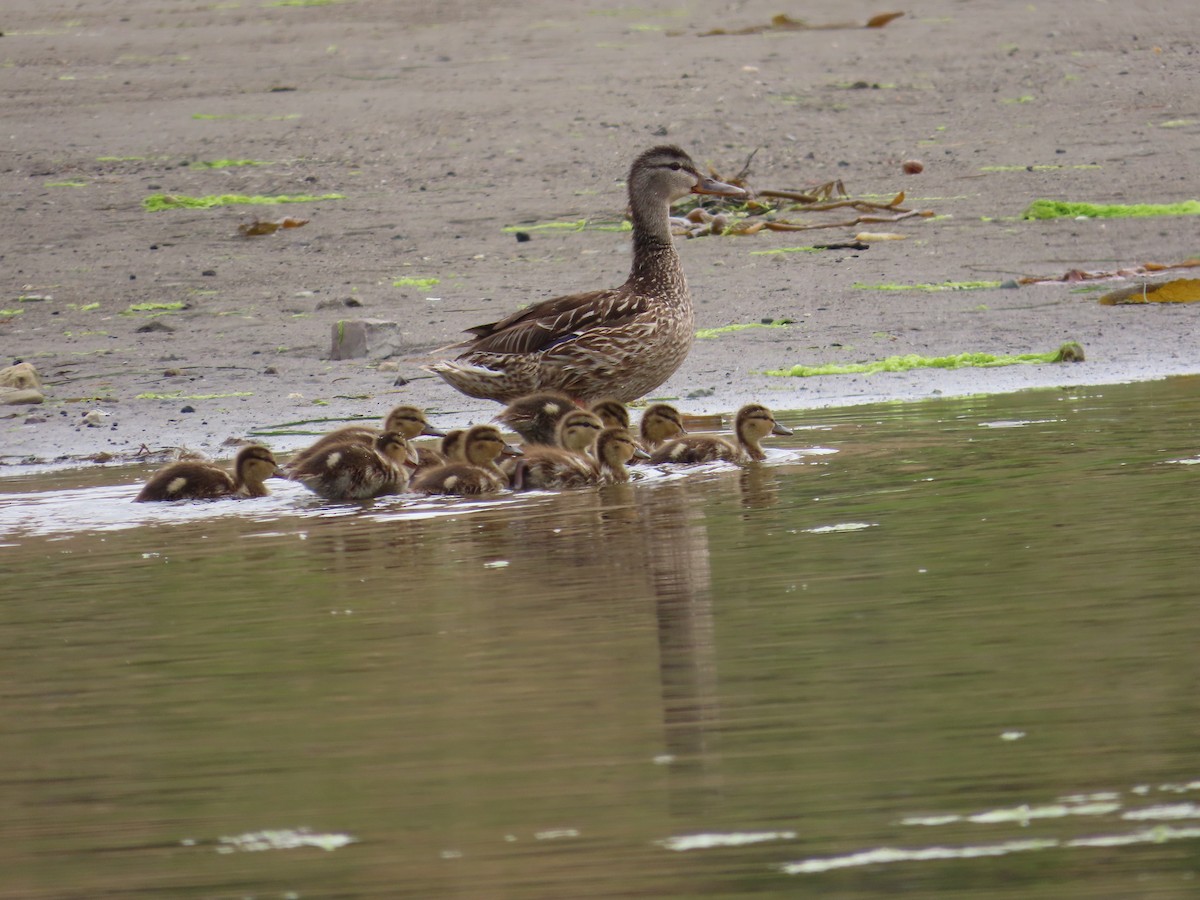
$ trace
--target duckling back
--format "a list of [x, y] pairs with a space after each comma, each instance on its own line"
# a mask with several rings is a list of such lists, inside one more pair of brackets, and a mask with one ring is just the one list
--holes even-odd
[[329, 500], [363, 500], [403, 490], [408, 480], [406, 461], [408, 453], [408, 442], [400, 433], [386, 432], [377, 438], [372, 446], [353, 441], [336, 443], [309, 457], [291, 471], [290, 477], [318, 495]]

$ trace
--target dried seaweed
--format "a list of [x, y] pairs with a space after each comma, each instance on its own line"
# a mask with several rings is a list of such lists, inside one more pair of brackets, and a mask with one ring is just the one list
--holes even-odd
[[801, 19], [795, 19], [783, 13], [774, 15], [769, 23], [733, 29], [719, 27], [700, 33], [700, 37], [715, 36], [732, 36], [782, 32], [826, 30], [837, 30], [867, 28], [881, 28], [905, 14], [901, 12], [890, 12], [873, 15], [866, 23], [852, 22], [843, 22], [811, 24]]

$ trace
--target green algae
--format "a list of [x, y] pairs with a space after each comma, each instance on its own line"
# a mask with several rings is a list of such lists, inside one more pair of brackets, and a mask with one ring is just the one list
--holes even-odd
[[737, 323], [719, 327], [698, 330], [694, 335], [699, 339], [711, 339], [724, 334], [750, 329], [761, 328], [780, 328], [794, 324], [793, 320], [787, 319], [778, 319], [770, 322], [748, 323]]
[[198, 197], [176, 194], [154, 194], [145, 198], [141, 205], [149, 212], [183, 208], [198, 208], [203, 209], [231, 205], [268, 205], [344, 199], [343, 194], [308, 195], [278, 195], [272, 196], [231, 194], [213, 195]]
[[749, 255], [777, 255], [793, 253], [814, 253], [821, 252], [820, 248], [812, 246], [799, 246], [795, 247], [790, 247], [751, 251]]
[[0, 317], [9, 317], [21, 315], [25, 312], [21, 309], [0, 309]]
[[132, 304], [124, 311], [123, 315], [131, 315], [143, 312], [172, 312], [182, 310], [186, 308], [186, 304], [182, 302], [147, 302], [143, 303]]
[[268, 166], [274, 164], [269, 161], [264, 161], [248, 159], [217, 159], [219, 160], [201, 161], [197, 161], [190, 163], [189, 168], [194, 169], [221, 169], [237, 167], [258, 166]]
[[1098, 204], [1037, 199], [1021, 214], [1024, 219], [1044, 220], [1060, 218], [1119, 218], [1194, 215], [1200, 215], [1200, 201], [1192, 200], [1169, 204]]
[[929, 292], [981, 290], [999, 288], [1003, 282], [997, 281], [966, 281], [962, 282], [922, 283], [908, 285], [895, 283], [870, 284], [859, 282], [852, 283], [852, 288], [862, 290], [893, 291], [914, 291]]
[[400, 277], [392, 281], [392, 287], [417, 287], [423, 289], [432, 288], [440, 283], [440, 279], [436, 277], [428, 277], [424, 278], [416, 277]]
[[969, 367], [997, 367], [1024, 364], [1043, 364], [1067, 361], [1083, 361], [1083, 349], [1077, 342], [1067, 342], [1057, 350], [1045, 353], [1031, 353], [1012, 355], [997, 355], [985, 353], [971, 352], [941, 357], [925, 357], [915, 354], [895, 356], [872, 362], [857, 364], [830, 364], [815, 366], [796, 365], [788, 369], [768, 370], [763, 374], [784, 377], [808, 377], [828, 375], [861, 374], [873, 374], [881, 372], [902, 372], [920, 368], [938, 368], [949, 369]]
[[60, 187], [81, 188], [87, 186], [87, 182], [78, 181], [70, 180], [72, 181], [48, 182], [44, 182], [44, 187], [51, 188]]
[[558, 230], [568, 230], [578, 232], [587, 230], [617, 232], [632, 231], [631, 223], [624, 221], [619, 223], [605, 222], [596, 222], [586, 219], [580, 219], [572, 222], [552, 222], [529, 225], [505, 226], [502, 230], [506, 233]]
[[147, 400], [205, 400], [244, 397], [253, 396], [253, 392], [244, 391], [208, 394], [184, 394], [181, 390], [172, 392], [160, 393], [149, 392], [136, 395], [134, 399]]

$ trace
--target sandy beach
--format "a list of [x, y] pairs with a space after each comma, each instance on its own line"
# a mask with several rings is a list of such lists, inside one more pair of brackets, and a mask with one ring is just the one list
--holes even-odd
[[[327, 2], [7, 2], [0, 18], [3, 95], [0, 363], [33, 362], [44, 381], [44, 404], [0, 406], [0, 463], [16, 473], [26, 461], [72, 461], [179, 445], [228, 456], [227, 441], [302, 421], [381, 415], [398, 402], [417, 402], [444, 428], [492, 417], [497, 405], [463, 397], [419, 368], [464, 329], [548, 297], [620, 284], [629, 264], [624, 180], [631, 158], [653, 144], [676, 143], [721, 176], [738, 172], [752, 152], [751, 186], [804, 191], [839, 179], [850, 194], [934, 213], [893, 223], [677, 239], [702, 330], [787, 320], [789, 325], [731, 330], [698, 341], [683, 368], [657, 392], [691, 413], [728, 412], [749, 398], [789, 411], [871, 402], [1200, 374], [1195, 304], [1100, 305], [1100, 293], [1138, 282], [1138, 277], [943, 291], [911, 288], [1172, 265], [1200, 255], [1195, 216], [1029, 220], [1021, 215], [1038, 198], [1108, 204], [1167, 204], [1196, 199], [1200, 175], [1200, 54], [1186, 27], [1193, 4], [922, 2], [881, 28], [861, 27], [874, 15], [902, 8], [864, 3], [677, 2], [642, 4]], [[864, 363], [899, 355], [1048, 352], [1070, 339], [1085, 347], [1087, 362], [794, 378], [763, 374], [798, 364]], [[365, 318], [395, 323], [393, 344], [364, 358], [329, 359], [338, 321]], [[146, 209], [153, 195], [305, 197], [287, 205]], [[862, 230], [903, 235], [861, 248], [805, 252], [794, 248], [849, 241]], [[238, 226], [292, 216], [307, 224], [247, 238]], [[765, 28], [779, 12], [827, 29]], [[267, 443], [287, 451], [306, 439], [277, 435]], [[837, 221], [841, 212], [799, 214], [806, 222]], [[1153, 282], [1190, 274], [1184, 269], [1152, 275]]]

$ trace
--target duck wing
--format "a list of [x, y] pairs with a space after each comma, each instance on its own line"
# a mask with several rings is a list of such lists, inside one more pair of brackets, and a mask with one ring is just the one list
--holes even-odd
[[619, 327], [629, 322], [646, 308], [644, 299], [621, 289], [607, 289], [552, 298], [516, 312], [496, 322], [467, 329], [474, 337], [454, 346], [467, 352], [482, 352], [500, 354], [527, 354], [540, 352], [577, 337], [585, 331], [599, 327]]

